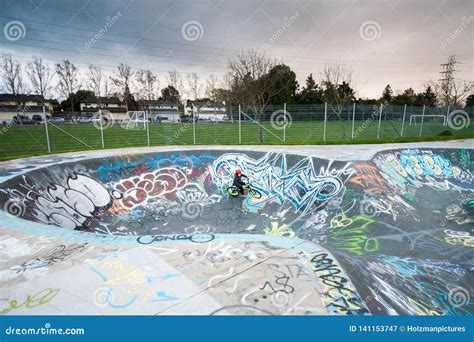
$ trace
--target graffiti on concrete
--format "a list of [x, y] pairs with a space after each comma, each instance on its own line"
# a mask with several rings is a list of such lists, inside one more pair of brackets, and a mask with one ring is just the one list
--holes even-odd
[[[76, 175], [67, 179], [65, 187], [59, 184], [49, 185], [46, 191], [35, 199], [32, 214], [39, 222], [56, 225], [63, 228], [74, 229], [85, 225], [102, 209], [110, 205], [112, 201], [112, 197], [108, 190], [94, 179], [83, 175]], [[114, 192], [115, 197], [120, 197], [120, 193]]]
[[[411, 314], [418, 315], [473, 314], [474, 308], [471, 298], [453, 306], [453, 294], [458, 288], [470, 295], [474, 281], [472, 263], [474, 210], [473, 159], [471, 149], [400, 149], [378, 152], [372, 160], [346, 162], [273, 152], [239, 151], [190, 151], [118, 156], [102, 159], [81, 160], [45, 169], [37, 168], [9, 179], [0, 185], [0, 206], [11, 221], [22, 219], [57, 226], [55, 236], [67, 237], [74, 233], [60, 228], [89, 232], [80, 243], [58, 242], [46, 249], [39, 251], [15, 237], [0, 237], [0, 256], [13, 259], [0, 273], [21, 277], [65, 264], [72, 256], [86, 248], [86, 243], [109, 243], [126, 236], [138, 248], [148, 250], [173, 264], [177, 274], [186, 275], [201, 288], [207, 288], [221, 304], [208, 313], [313, 314]], [[154, 286], [139, 282], [135, 292], [132, 284], [124, 285], [135, 273], [146, 279], [147, 271], [122, 275], [117, 285], [113, 284], [114, 272], [131, 267], [127, 262], [110, 261], [110, 268], [95, 262], [94, 279], [100, 283], [100, 295], [106, 308], [128, 308], [181, 301], [184, 294], [172, 291], [160, 277], [174, 276], [153, 272]], [[262, 198], [228, 196], [226, 191], [237, 168], [249, 177], [253, 187], [262, 193]], [[258, 276], [250, 277], [242, 270], [255, 268]], [[306, 249], [295, 248], [303, 243]]]
[[296, 208], [302, 210], [302, 215], [313, 209], [320, 207], [323, 203], [338, 194], [343, 186], [342, 176], [347, 176], [351, 173], [350, 169], [337, 170], [329, 165], [327, 169], [321, 168], [318, 172], [311, 157], [303, 158], [294, 165], [289, 168], [286, 155], [282, 153], [269, 153], [258, 159], [254, 159], [242, 154], [229, 153], [221, 156], [213, 163], [212, 170], [213, 181], [222, 189], [226, 189], [232, 182], [233, 173], [237, 169], [241, 169], [243, 173], [249, 177], [253, 187], [264, 194], [264, 201], [270, 201], [276, 199], [281, 203], [288, 201]]
[[15, 310], [22, 309], [31, 309], [45, 304], [51, 301], [55, 297], [56, 297], [60, 290], [56, 288], [47, 288], [32, 294], [19, 299], [15, 298], [0, 298], [0, 315], [4, 315], [9, 313]]

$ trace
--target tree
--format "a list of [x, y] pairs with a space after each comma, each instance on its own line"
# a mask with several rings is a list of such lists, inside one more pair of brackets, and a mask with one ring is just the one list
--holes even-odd
[[432, 91], [432, 89], [430, 85], [428, 85], [425, 90], [424, 92], [417, 93], [415, 96], [414, 101], [414, 105], [417, 106], [421, 106], [423, 105], [432, 107], [436, 106], [437, 102], [437, 98], [436, 94]]
[[413, 97], [406, 93], [401, 93], [403, 94], [399, 94], [394, 97], [392, 103], [394, 105], [405, 105], [411, 106], [414, 104], [414, 100]]
[[182, 78], [180, 73], [176, 70], [173, 70], [168, 72], [167, 81], [168, 81], [168, 85], [171, 86], [181, 94], [185, 93], [184, 92], [184, 90]]
[[111, 79], [113, 83], [119, 90], [123, 96], [126, 106], [128, 111], [137, 110], [137, 105], [134, 97], [131, 93], [130, 88], [130, 84], [133, 73], [130, 66], [123, 63], [121, 63], [118, 67]]
[[1, 74], [3, 82], [5, 85], [7, 92], [11, 94], [15, 97], [23, 91], [23, 83], [21, 71], [21, 66], [19, 62], [13, 60], [11, 54], [2, 54], [2, 60], [0, 68], [1, 68]]
[[159, 86], [159, 82], [158, 78], [151, 70], [139, 69], [136, 73], [136, 80], [138, 84], [138, 91], [137, 98], [147, 100], [155, 100], [157, 96]]
[[43, 104], [47, 96], [48, 98], [52, 87], [51, 83], [53, 75], [53, 72], [50, 67], [43, 62], [42, 58], [34, 55], [32, 61], [28, 62], [27, 67], [28, 65], [27, 72], [28, 75], [34, 90], [36, 94], [40, 95], [43, 99]]
[[269, 101], [273, 104], [283, 104], [285, 103], [290, 104], [294, 104], [298, 85], [296, 78], [296, 74], [292, 71], [290, 67], [284, 64], [279, 64], [271, 68], [267, 76], [275, 89], [273, 92], [274, 94]]
[[61, 103], [60, 109], [65, 109], [70, 107], [71, 111], [76, 111], [76, 112], [80, 111], [80, 103], [85, 101], [84, 100], [90, 97], [94, 97], [94, 92], [90, 90], [86, 90], [80, 89], [75, 92], [72, 93], [64, 100]]
[[179, 92], [177, 89], [170, 85], [168, 85], [168, 86], [161, 90], [162, 96], [161, 94], [160, 100], [166, 101], [170, 101], [179, 104], [181, 103], [181, 97]]
[[356, 103], [362, 105], [376, 105], [380, 104], [380, 100], [374, 99], [364, 98], [360, 98], [358, 99], [357, 99]]
[[195, 101], [196, 100], [200, 97], [201, 90], [201, 86], [199, 82], [199, 76], [194, 71], [193, 73], [189, 73], [187, 76], [188, 86], [188, 95], [192, 97]]
[[78, 77], [78, 73], [77, 69], [74, 64], [68, 60], [64, 60], [60, 63], [56, 63], [56, 72], [58, 76], [59, 80], [57, 87], [58, 92], [65, 98], [70, 98], [70, 103], [71, 111], [74, 111], [74, 104], [70, 95], [74, 93], [79, 87]]
[[297, 100], [296, 98], [297, 103], [302, 104], [319, 104], [323, 103], [323, 96], [322, 89], [319, 88], [316, 82], [313, 77], [312, 73], [308, 75], [308, 76], [305, 82], [305, 85], [301, 92], [297, 96]]
[[391, 87], [392, 86], [388, 85], [384, 88], [382, 95], [382, 99], [385, 104], [390, 104], [392, 101], [393, 96], [393, 92]]
[[328, 103], [328, 107], [338, 118], [341, 124], [342, 135], [342, 139], [346, 138], [344, 121], [341, 114], [348, 105], [355, 100], [355, 92], [351, 87], [351, 83], [353, 83], [353, 71], [345, 66], [345, 65], [338, 62], [336, 63], [326, 64], [321, 73], [324, 100]]
[[[240, 53], [235, 57], [229, 60], [229, 66], [233, 96], [242, 103], [250, 107], [257, 123], [261, 121], [262, 115], [265, 109], [273, 97], [278, 94], [279, 90], [274, 85], [275, 80], [267, 75], [276, 64], [273, 60], [266, 57], [264, 53], [260, 54], [255, 50], [248, 50], [250, 51]], [[261, 125], [259, 125], [259, 142], [263, 142], [263, 134]]]
[[469, 95], [466, 99], [466, 102], [465, 107], [474, 107], [474, 94]]
[[407, 88], [403, 93], [404, 95], [408, 96], [414, 101], [416, 93], [415, 95], [415, 93], [414, 89], [410, 87], [411, 88]]
[[90, 83], [90, 87], [98, 100], [99, 106], [100, 109], [102, 107], [101, 104], [102, 91], [103, 85], [105, 78], [103, 74], [100, 66], [95, 66], [91, 64], [89, 67], [88, 73], [87, 75]]
[[210, 74], [206, 80], [205, 91], [205, 96], [210, 98], [214, 101], [218, 101], [217, 100], [215, 96], [215, 89], [216, 91], [218, 81], [216, 76], [212, 74]]

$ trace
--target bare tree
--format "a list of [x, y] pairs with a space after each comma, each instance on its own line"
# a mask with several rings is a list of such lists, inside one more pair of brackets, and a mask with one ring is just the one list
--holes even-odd
[[180, 73], [177, 70], [173, 70], [168, 72], [167, 80], [168, 84], [169, 85], [175, 88], [181, 94], [183, 94], [184, 90], [184, 88], [182, 78]]
[[87, 75], [90, 85], [90, 87], [94, 93], [97, 99], [99, 104], [99, 108], [103, 107], [102, 106], [102, 90], [106, 79], [103, 74], [102, 70], [100, 66], [96, 66], [91, 64], [90, 66], [89, 64], [89, 69]]
[[[263, 113], [265, 109], [270, 102], [272, 97], [276, 95], [280, 90], [274, 87], [275, 81], [268, 77], [269, 71], [276, 65], [275, 61], [254, 50], [239, 53], [235, 58], [229, 60], [229, 64], [232, 86], [232, 91], [237, 99], [244, 104], [250, 107], [254, 115], [257, 122], [260, 122]], [[259, 124], [259, 142], [263, 141], [262, 127]]]
[[137, 98], [147, 100], [152, 100], [156, 99], [159, 89], [159, 81], [157, 76], [150, 70], [139, 69], [136, 73], [136, 80], [138, 84], [138, 91]]
[[0, 68], [1, 76], [7, 92], [12, 94], [15, 97], [23, 91], [23, 83], [21, 71], [21, 67], [20, 63], [12, 59], [11, 54], [3, 54]]
[[49, 96], [52, 87], [51, 83], [53, 76], [53, 72], [49, 66], [43, 62], [42, 58], [34, 55], [32, 61], [28, 62], [27, 66], [28, 66], [27, 72], [35, 93], [41, 96], [43, 104], [47, 96]]
[[104, 85], [103, 90], [104, 88], [104, 97], [108, 99], [110, 95], [110, 86], [109, 79], [108, 77], [104, 77], [104, 82], [103, 80]]
[[187, 75], [188, 87], [189, 95], [195, 100], [199, 98], [200, 98], [201, 88], [201, 87], [197, 73], [193, 72], [194, 73], [190, 73]]
[[324, 100], [328, 103], [328, 107], [338, 118], [341, 124], [342, 138], [345, 139], [346, 135], [344, 121], [342, 117], [342, 113], [349, 104], [355, 100], [355, 90], [351, 88], [354, 82], [354, 75], [352, 70], [345, 65], [339, 62], [333, 63], [326, 63], [321, 73], [323, 93]]
[[425, 84], [429, 86], [433, 88], [439, 103], [439, 105], [446, 107], [450, 106], [453, 108], [462, 106], [466, 99], [468, 95], [472, 93], [473, 89], [473, 84], [466, 81], [457, 79], [453, 79], [449, 84], [441, 81], [437, 83], [432, 81]]
[[216, 76], [212, 74], [210, 74], [206, 80], [205, 91], [205, 96], [215, 101], [215, 93], [214, 93], [217, 86], [218, 81]]
[[136, 106], [135, 99], [131, 93], [130, 88], [132, 77], [134, 73], [131, 69], [131, 67], [123, 63], [121, 63], [117, 68], [113, 76], [110, 78], [112, 82], [122, 95], [125, 101], [128, 110], [134, 110]]
[[130, 66], [127, 65], [123, 63], [121, 63], [117, 68], [113, 76], [110, 77], [110, 78], [112, 82], [118, 89], [120, 91], [124, 94], [126, 89], [130, 90], [130, 84], [133, 73]]
[[57, 87], [58, 92], [66, 99], [69, 97], [71, 106], [71, 111], [74, 111], [74, 99], [71, 95], [78, 90], [80, 86], [78, 79], [78, 71], [74, 64], [68, 60], [64, 60], [63, 62], [56, 64], [56, 72], [58, 76], [59, 80]]

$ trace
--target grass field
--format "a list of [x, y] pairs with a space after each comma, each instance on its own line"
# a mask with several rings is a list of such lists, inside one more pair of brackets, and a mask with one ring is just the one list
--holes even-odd
[[[354, 126], [355, 137], [351, 140], [352, 122], [345, 121], [346, 138], [342, 139], [342, 129], [340, 121], [328, 121], [326, 128], [326, 140], [323, 139], [324, 123], [320, 121], [294, 121], [285, 133], [281, 130], [277, 130], [268, 123], [263, 123], [263, 144], [332, 144], [365, 143], [404, 142], [411, 141], [444, 140], [459, 138], [474, 138], [474, 129], [473, 125], [461, 130], [450, 130], [451, 135], [439, 135], [447, 129], [439, 122], [425, 122], [422, 133], [420, 138], [420, 125], [413, 126], [405, 125], [403, 137], [400, 136], [402, 122], [386, 121], [381, 122], [380, 137], [377, 140], [378, 121], [355, 121]], [[0, 160], [6, 160], [44, 154], [48, 154], [45, 129], [44, 125], [25, 125], [0, 128]], [[89, 124], [65, 124], [57, 126], [48, 125], [51, 149], [52, 153], [97, 149], [102, 147], [100, 130]], [[239, 144], [239, 123], [229, 123], [200, 123], [195, 125], [196, 145]], [[193, 145], [193, 124], [151, 124], [149, 129], [150, 145]], [[148, 145], [147, 131], [143, 129], [123, 129], [118, 124], [103, 130], [104, 144], [106, 149], [146, 146]], [[243, 122], [241, 126], [241, 138], [242, 144], [259, 144], [259, 125], [247, 122]]]

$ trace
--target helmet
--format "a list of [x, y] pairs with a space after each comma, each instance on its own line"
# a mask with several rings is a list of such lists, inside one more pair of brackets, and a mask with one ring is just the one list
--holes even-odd
[[236, 175], [240, 175], [241, 174], [241, 170], [240, 169], [236, 169], [235, 172]]

